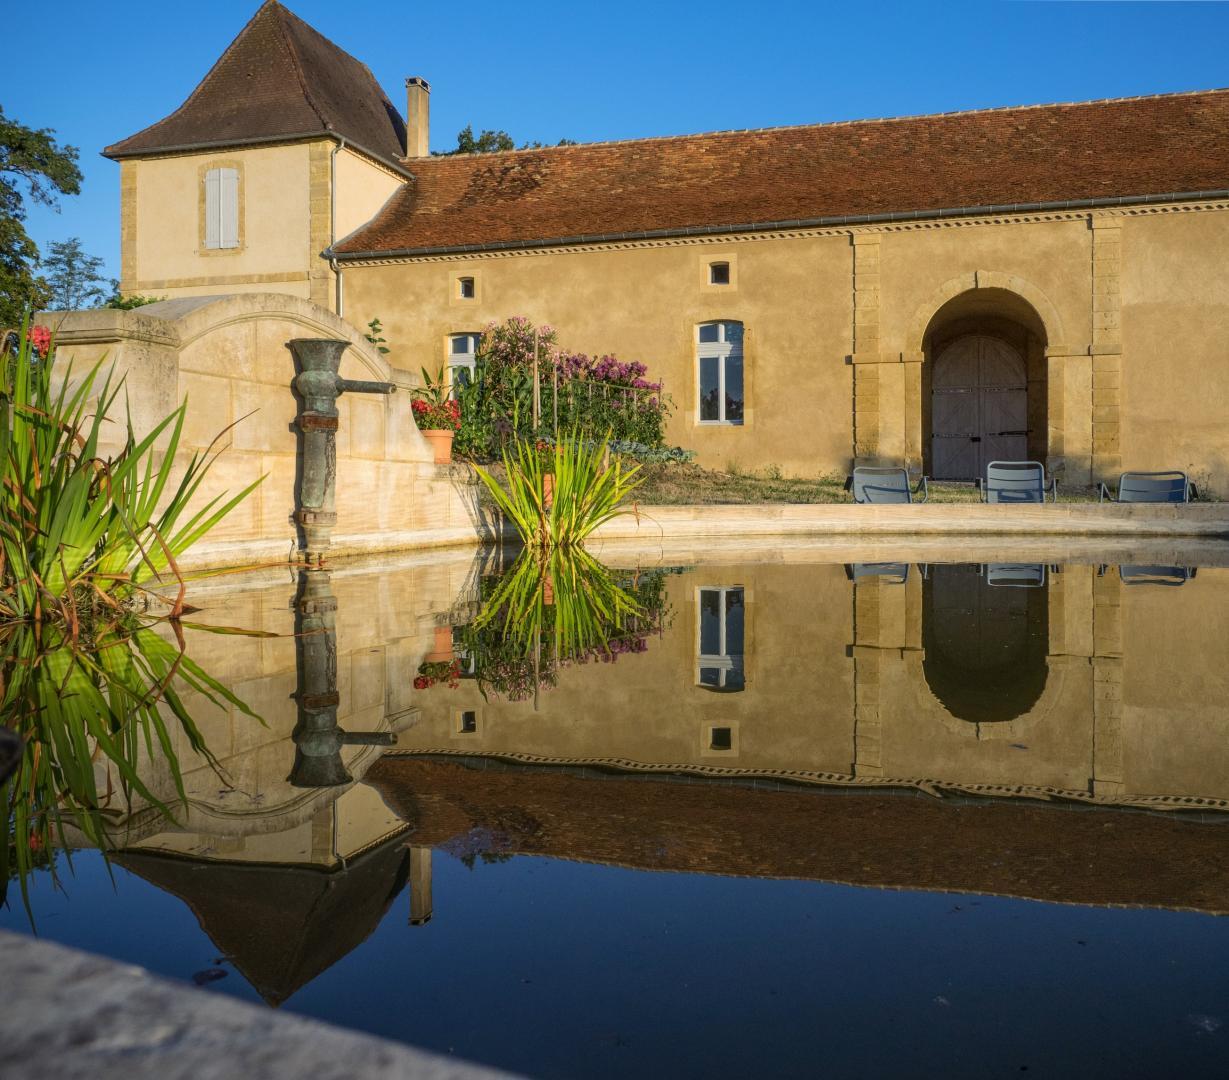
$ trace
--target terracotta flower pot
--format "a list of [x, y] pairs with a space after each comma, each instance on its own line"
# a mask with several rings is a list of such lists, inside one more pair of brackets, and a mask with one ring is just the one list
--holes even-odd
[[553, 503], [554, 479], [553, 474], [548, 473], [543, 476], [543, 507], [545, 511], [549, 511]]
[[448, 429], [423, 429], [421, 433], [433, 450], [435, 464], [448, 464], [451, 460], [451, 450], [455, 432]]
[[453, 660], [455, 656], [453, 645], [452, 627], [447, 625], [434, 627], [434, 640], [432, 650], [427, 653], [424, 662], [433, 663]]

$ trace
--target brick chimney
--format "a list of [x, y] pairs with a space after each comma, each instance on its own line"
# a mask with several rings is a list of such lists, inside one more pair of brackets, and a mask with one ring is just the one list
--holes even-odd
[[421, 158], [429, 155], [429, 102], [430, 88], [425, 79], [415, 76], [406, 79], [407, 98], [406, 135], [406, 158]]

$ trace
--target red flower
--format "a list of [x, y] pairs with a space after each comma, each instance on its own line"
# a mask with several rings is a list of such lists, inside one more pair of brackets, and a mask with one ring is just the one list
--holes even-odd
[[32, 325], [28, 331], [28, 339], [33, 348], [40, 357], [46, 356], [50, 346], [51, 338], [51, 333], [48, 327], [40, 325]]
[[431, 684], [431, 680], [425, 676], [418, 676], [413, 681], [413, 685], [414, 689], [421, 690], [429, 688]]

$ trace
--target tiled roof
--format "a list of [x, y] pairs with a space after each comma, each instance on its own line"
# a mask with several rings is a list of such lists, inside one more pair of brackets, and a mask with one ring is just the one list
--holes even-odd
[[111, 158], [142, 156], [198, 146], [224, 146], [328, 134], [342, 136], [368, 153], [399, 168], [405, 151], [405, 124], [368, 69], [274, 0], [267, 0], [179, 109], [146, 129], [103, 150]]
[[1064, 810], [1016, 800], [971, 804], [875, 791], [834, 793], [786, 787], [776, 791], [718, 783], [625, 777], [612, 772], [584, 777], [557, 771], [471, 767], [461, 764], [385, 753], [363, 777], [412, 829], [413, 843], [463, 853], [485, 843], [494, 853], [540, 855], [651, 870], [839, 882], [872, 887], [997, 894], [1066, 903], [1143, 906], [1229, 912], [1229, 862], [1217, 856], [1223, 849], [1222, 829], [1208, 823], [1094, 808]]
[[938, 211], [1216, 191], [1229, 188], [1229, 89], [1181, 94], [698, 135], [414, 160], [406, 163], [415, 176], [371, 222], [335, 245], [335, 252], [351, 255], [464, 247], [512, 247], [628, 234], [726, 230], [764, 224], [932, 213]]

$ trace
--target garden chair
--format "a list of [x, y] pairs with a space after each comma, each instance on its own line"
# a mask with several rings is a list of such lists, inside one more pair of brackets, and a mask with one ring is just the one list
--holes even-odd
[[1051, 479], [1047, 484], [1044, 465], [1035, 461], [992, 461], [987, 464], [985, 479], [976, 481], [984, 502], [994, 504], [1027, 503], [1045, 503], [1047, 494], [1051, 495], [1051, 501], [1057, 502], [1057, 478]]
[[1197, 496], [1195, 488], [1182, 471], [1173, 470], [1153, 472], [1125, 472], [1120, 475], [1116, 495], [1112, 495], [1107, 485], [1103, 481], [1099, 486], [1101, 502], [1109, 500], [1124, 503], [1156, 502], [1161, 503], [1187, 503]]
[[1197, 568], [1193, 567], [1142, 565], [1120, 565], [1119, 570], [1120, 579], [1124, 585], [1157, 585], [1173, 587], [1181, 586], [1196, 576]]
[[1046, 566], [1042, 564], [1014, 564], [999, 563], [985, 565], [984, 573], [987, 584], [991, 586], [1034, 588], [1044, 587], [1046, 583]]
[[905, 563], [855, 563], [845, 565], [847, 578], [856, 584], [860, 579], [872, 577], [882, 579], [885, 584], [905, 584], [908, 578], [909, 564]]
[[928, 501], [928, 486], [926, 476], [921, 477], [916, 488], [911, 489], [907, 470], [903, 468], [886, 467], [855, 467], [846, 488], [851, 488], [855, 503], [913, 503], [915, 494], [922, 496], [916, 501], [923, 502]]

